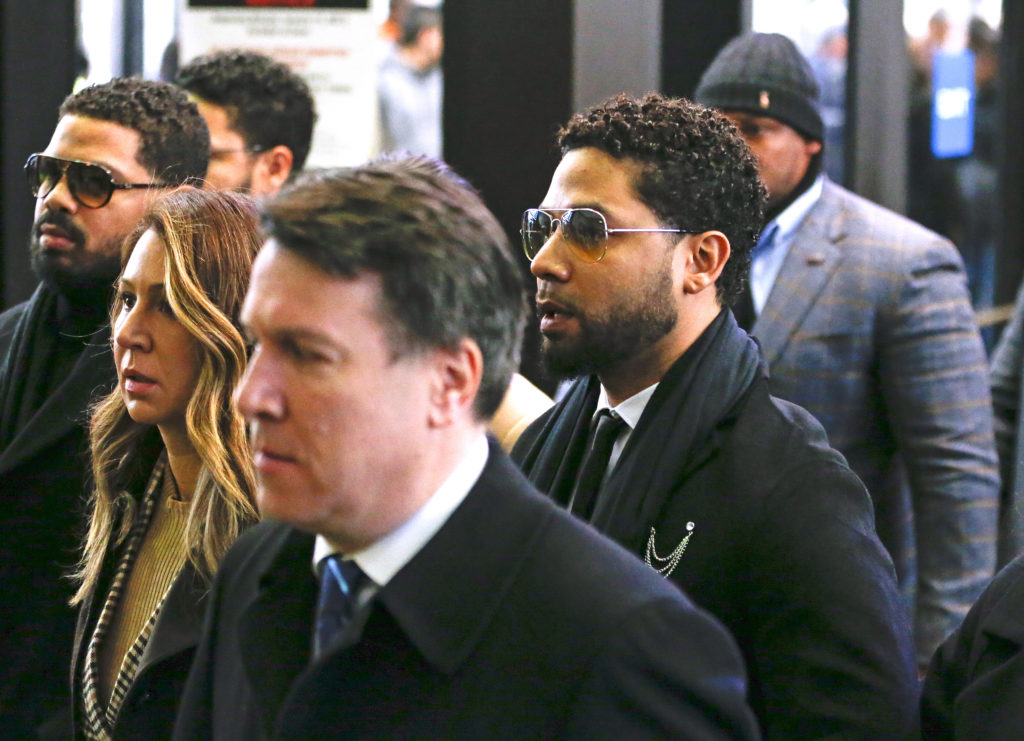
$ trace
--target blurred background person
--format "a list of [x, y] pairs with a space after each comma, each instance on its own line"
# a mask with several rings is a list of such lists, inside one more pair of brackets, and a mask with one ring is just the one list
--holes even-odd
[[307, 83], [285, 64], [258, 53], [238, 50], [228, 50], [196, 58], [179, 70], [175, 82], [194, 98], [210, 130], [210, 162], [207, 178], [210, 187], [244, 189], [257, 196], [271, 196], [295, 173], [302, 170], [309, 152], [316, 118], [314, 99]]
[[403, 151], [437, 157], [442, 155], [442, 112], [443, 78], [440, 64], [443, 51], [442, 16], [440, 8], [415, 5], [410, 5], [402, 18], [401, 35], [391, 52], [384, 60], [379, 71], [378, 87], [381, 133], [381, 150], [386, 151]]
[[822, 160], [823, 170], [833, 182], [843, 183], [845, 178], [844, 164], [845, 109], [848, 45], [845, 26], [839, 26], [829, 29], [823, 34], [814, 53], [808, 60], [819, 86], [819, 109], [824, 126]]
[[246, 345], [237, 323], [254, 256], [261, 243], [258, 212], [251, 200], [240, 194], [186, 188], [169, 193], [149, 210], [121, 253], [123, 266], [111, 315], [118, 387], [95, 406], [91, 424], [92, 467], [95, 480], [88, 533], [75, 579], [78, 589], [71, 603], [80, 608], [72, 670], [75, 738], [167, 739], [200, 630], [205, 595], [218, 562], [240, 533], [258, 517], [252, 497], [254, 479], [243, 421], [230, 399], [246, 365]]

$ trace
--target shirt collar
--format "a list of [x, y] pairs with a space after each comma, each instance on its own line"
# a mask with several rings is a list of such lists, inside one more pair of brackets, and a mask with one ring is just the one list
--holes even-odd
[[[415, 514], [395, 530], [364, 549], [352, 554], [347, 554], [378, 587], [383, 587], [437, 532], [466, 497], [483, 471], [489, 455], [486, 437], [481, 434], [469, 447], [463, 457], [440, 487]], [[314, 573], [318, 563], [324, 558], [341, 550], [333, 545], [322, 535], [317, 535], [314, 548], [313, 561]]]
[[779, 230], [775, 240], [776, 244], [787, 242], [793, 233], [823, 193], [824, 176], [820, 175], [807, 190], [794, 200], [792, 204], [776, 217], [772, 223], [765, 225], [764, 232], [768, 231], [772, 224], [777, 225]]
[[604, 409], [610, 409], [623, 419], [631, 429], [635, 429], [642, 415], [647, 404], [657, 388], [659, 383], [655, 383], [622, 402], [617, 407], [611, 407], [605, 387], [601, 386], [595, 414]]

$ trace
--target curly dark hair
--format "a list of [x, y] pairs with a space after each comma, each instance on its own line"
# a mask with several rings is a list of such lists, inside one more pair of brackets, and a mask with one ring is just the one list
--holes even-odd
[[258, 147], [265, 150], [280, 145], [288, 146], [293, 156], [292, 172], [301, 171], [309, 152], [316, 116], [313, 96], [306, 82], [286, 65], [261, 54], [240, 50], [228, 50], [198, 57], [179, 70], [175, 83], [204, 101], [225, 108], [232, 128], [243, 138], [247, 147]]
[[140, 137], [137, 159], [157, 180], [170, 185], [201, 184], [206, 175], [210, 148], [208, 128], [196, 105], [179, 89], [167, 83], [136, 78], [114, 78], [108, 82], [92, 85], [67, 97], [59, 108], [59, 117], [70, 115], [82, 116], [111, 122], [138, 132]]
[[717, 282], [717, 298], [722, 305], [731, 306], [744, 288], [749, 273], [750, 253], [761, 228], [766, 194], [758, 174], [757, 162], [733, 125], [719, 113], [685, 99], [673, 99], [652, 92], [639, 99], [620, 94], [572, 118], [558, 133], [558, 144], [563, 154], [578, 148], [594, 147], [616, 158], [627, 158], [640, 164], [640, 173], [634, 185], [639, 198], [667, 226], [697, 233], [716, 229], [728, 236], [732, 254]]
[[356, 168], [308, 171], [264, 206], [264, 229], [278, 244], [331, 275], [345, 277], [373, 274], [380, 277], [382, 314], [388, 327], [390, 349], [396, 358], [433, 348], [455, 349], [464, 337], [476, 341], [483, 358], [483, 372], [474, 408], [478, 419], [489, 419], [498, 408], [518, 363], [520, 346], [527, 315], [525, 293], [507, 236], [473, 189], [442, 163], [422, 157], [381, 159]]

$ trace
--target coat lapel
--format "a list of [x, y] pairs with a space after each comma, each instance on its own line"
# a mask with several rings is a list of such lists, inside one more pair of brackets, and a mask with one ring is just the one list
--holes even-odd
[[1011, 589], [986, 614], [980, 624], [980, 630], [986, 635], [1014, 643], [1018, 648], [1024, 647], [1024, 589]]
[[238, 644], [244, 668], [254, 695], [255, 706], [259, 708], [268, 737], [272, 735], [277, 715], [296, 677], [309, 665], [311, 653], [311, 639], [317, 587], [312, 569], [313, 537], [285, 525], [269, 534], [263, 545], [266, 567], [259, 581], [259, 587], [250, 603], [241, 607]]
[[492, 439], [487, 466], [475, 486], [441, 529], [380, 593], [379, 600], [422, 656], [440, 671], [450, 674], [465, 660], [482, 636], [519, 574], [522, 564], [532, 551], [534, 542], [544, 531], [542, 517], [554, 515], [549, 508], [524, 506], [524, 492], [529, 488], [516, 468]]
[[186, 562], [167, 595], [141, 659], [136, 676], [141, 676], [149, 667], [185, 650], [195, 647], [198, 643], [202, 629], [202, 620], [208, 586], [191, 564]]
[[758, 317], [751, 332], [758, 340], [765, 358], [770, 366], [781, 357], [790, 341], [798, 332], [810, 310], [815, 304], [842, 261], [843, 253], [837, 245], [843, 234], [843, 215], [830, 190], [831, 185], [827, 182], [821, 197], [798, 227], [792, 244], [762, 312]]

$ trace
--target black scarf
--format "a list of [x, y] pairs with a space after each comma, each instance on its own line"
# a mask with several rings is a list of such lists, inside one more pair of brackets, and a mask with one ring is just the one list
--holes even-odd
[[[628, 441], [617, 464], [606, 482], [590, 524], [631, 550], [639, 554], [670, 493], [704, 463], [716, 448], [717, 429], [734, 419], [754, 380], [767, 374], [755, 342], [738, 327], [730, 311], [724, 310], [665, 374]], [[599, 382], [594, 376], [578, 380], [547, 418], [534, 442], [517, 446], [512, 455], [535, 486], [564, 507], [569, 498], [599, 393]]]
[[[73, 398], [82, 402], [75, 412], [83, 415], [98, 386], [108, 383], [115, 370], [109, 353], [108, 320], [102, 302], [92, 306], [74, 306], [54, 287], [46, 281], [40, 283], [15, 327], [8, 352], [0, 367], [0, 452], [5, 450], [41, 407], [48, 396], [58, 387], [71, 384], [82, 388], [68, 388]], [[59, 343], [75, 343], [74, 355], [58, 363], [56, 356]]]

